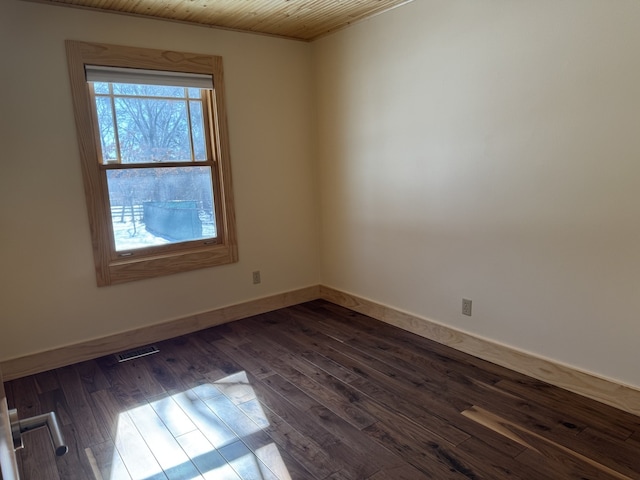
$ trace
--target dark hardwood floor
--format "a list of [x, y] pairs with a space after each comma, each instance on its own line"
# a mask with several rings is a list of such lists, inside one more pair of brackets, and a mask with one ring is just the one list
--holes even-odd
[[21, 418], [56, 410], [70, 449], [66, 456], [55, 458], [45, 429], [24, 435], [26, 448], [17, 453], [24, 480], [87, 479], [299, 479], [356, 480], [487, 479], [640, 479], [640, 418], [467, 355], [321, 300], [315, 301], [158, 343], [159, 353], [122, 363], [109, 356], [6, 383], [10, 406], [17, 407]]

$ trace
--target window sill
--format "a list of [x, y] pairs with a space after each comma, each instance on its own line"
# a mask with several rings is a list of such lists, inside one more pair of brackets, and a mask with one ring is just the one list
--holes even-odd
[[97, 271], [98, 286], [112, 285], [199, 269], [238, 262], [237, 248], [234, 246], [224, 245], [215, 245], [198, 250], [192, 250], [187, 252], [164, 254], [151, 257], [147, 256], [143, 257], [120, 259], [109, 262], [105, 272]]

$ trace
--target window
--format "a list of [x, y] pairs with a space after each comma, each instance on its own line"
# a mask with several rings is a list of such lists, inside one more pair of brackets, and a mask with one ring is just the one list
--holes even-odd
[[67, 41], [67, 52], [98, 285], [108, 285], [229, 263], [237, 261], [237, 250], [222, 77], [221, 57]]

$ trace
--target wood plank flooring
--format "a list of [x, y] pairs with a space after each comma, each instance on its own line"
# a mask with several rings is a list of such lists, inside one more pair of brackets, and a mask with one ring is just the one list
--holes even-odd
[[640, 418], [459, 352], [324, 301], [319, 300], [205, 330], [156, 344], [161, 352], [120, 364], [110, 356], [7, 382], [8, 402], [24, 417], [56, 410], [70, 450], [66, 456], [55, 458], [45, 429], [24, 435], [26, 448], [17, 453], [24, 480], [310, 479], [343, 480], [504, 479], [640, 479]]

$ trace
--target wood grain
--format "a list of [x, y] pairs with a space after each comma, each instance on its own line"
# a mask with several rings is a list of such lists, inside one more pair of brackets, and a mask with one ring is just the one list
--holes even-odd
[[542, 478], [565, 479], [640, 479], [640, 418], [628, 413], [483, 360], [323, 300], [314, 300], [211, 327], [205, 330], [158, 342], [160, 352], [120, 364], [110, 355], [7, 382], [8, 399], [26, 416], [56, 408], [70, 447], [69, 458], [54, 460], [47, 436], [26, 436], [26, 449], [18, 453], [25, 470], [24, 480], [45, 478], [94, 479], [164, 478], [306, 480], [459, 479], [538, 480]]
[[397, 310], [369, 300], [321, 285], [321, 297], [333, 303], [364, 314], [458, 350], [574, 392], [637, 415], [640, 415], [640, 390], [564, 365], [547, 360], [519, 350], [485, 340], [457, 330], [408, 313]]
[[150, 17], [235, 30], [266, 34], [302, 40], [311, 40], [359, 21], [411, 1], [412, 0], [378, 0], [374, 2], [350, 1], [305, 0], [294, 2], [284, 2], [280, 0], [266, 0], [243, 2], [236, 0], [193, 0], [189, 2], [168, 3], [160, 0], [147, 0], [143, 2], [131, 2], [127, 0], [36, 0], [43, 3], [93, 9], [129, 15]]
[[570, 448], [552, 441], [536, 433], [521, 426], [503, 419], [499, 416], [479, 407], [475, 406], [462, 412], [463, 415], [500, 434], [526, 447], [541, 455], [553, 455], [558, 456], [562, 453], [581, 461], [610, 476], [622, 480], [632, 480], [632, 478], [577, 452]]
[[[91, 234], [97, 285], [104, 286], [237, 262], [238, 252], [232, 182], [222, 57], [189, 53], [66, 40], [67, 57], [87, 208]], [[85, 74], [85, 65], [126, 67], [213, 75], [214, 87], [213, 95], [204, 95], [203, 107], [210, 127], [207, 132], [211, 138], [206, 145], [216, 146], [208, 162], [212, 169], [213, 191], [215, 195], [217, 242], [211, 245], [204, 245], [200, 242], [185, 242], [137, 250], [125, 258], [119, 257], [114, 247], [106, 172], [100, 168], [99, 154], [100, 150], [95, 105]]]
[[318, 287], [309, 287], [257, 299], [204, 312], [158, 324], [100, 338], [5, 361], [0, 364], [6, 380], [10, 380], [110, 354], [160, 341], [236, 320], [318, 298]]
[[[402, 340], [413, 333], [437, 342], [444, 347], [450, 347], [477, 357], [461, 369], [481, 376], [485, 379], [495, 378], [491, 364], [503, 366], [537, 379], [636, 415], [640, 414], [640, 391], [627, 386], [533, 356], [529, 354], [484, 340], [400, 311], [324, 286], [313, 286], [202, 313], [159, 324], [69, 346], [5, 361], [0, 364], [8, 380], [136, 347], [266, 312], [312, 300], [322, 297], [335, 305], [378, 319], [389, 325], [402, 328], [387, 349], [406, 350], [406, 345]], [[220, 343], [215, 346], [229, 356], [242, 358], [250, 372], [259, 377], [271, 373], [269, 367], [243, 351], [244, 336], [237, 336], [230, 341]], [[432, 355], [423, 355], [421, 351], [415, 351], [412, 358], [406, 358], [401, 362], [417, 362], [423, 369], [443, 370], [437, 359], [438, 348], [432, 345]], [[530, 394], [535, 395], [541, 390], [541, 397], [554, 394], [555, 390], [547, 392], [544, 384], [520, 385], [511, 378], [502, 378], [505, 390], [519, 391], [531, 387]], [[316, 358], [328, 372], [342, 379], [353, 374], [348, 371], [336, 372], [340, 367], [334, 360], [314, 352], [306, 352], [302, 355]], [[341, 332], [334, 324], [324, 325], [319, 320], [318, 327], [325, 333], [340, 338]], [[576, 413], [591, 414], [578, 397], [573, 401], [577, 406]], [[204, 331], [201, 335], [221, 337], [219, 333]], [[615, 425], [614, 432], [624, 432], [624, 425]], [[158, 371], [170, 376], [171, 367]], [[362, 335], [357, 342], [367, 342], [367, 335]], [[358, 317], [352, 317], [353, 322], [358, 322]], [[362, 332], [371, 332], [370, 327]]]

